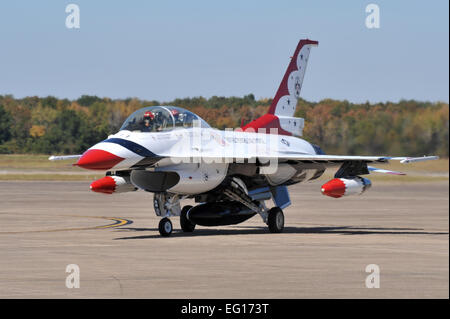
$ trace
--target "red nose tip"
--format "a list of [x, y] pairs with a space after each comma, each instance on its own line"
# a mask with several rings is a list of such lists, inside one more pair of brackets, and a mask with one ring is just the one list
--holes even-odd
[[110, 194], [114, 193], [116, 186], [115, 180], [109, 176], [107, 176], [102, 178], [91, 183], [90, 188], [94, 192]]
[[342, 197], [345, 193], [346, 187], [344, 183], [341, 179], [337, 178], [335, 178], [324, 184], [321, 189], [321, 190], [324, 196], [325, 195], [336, 198]]
[[102, 150], [92, 149], [85, 152], [75, 165], [86, 169], [97, 170], [107, 170], [111, 168], [116, 165], [124, 159], [109, 152]]

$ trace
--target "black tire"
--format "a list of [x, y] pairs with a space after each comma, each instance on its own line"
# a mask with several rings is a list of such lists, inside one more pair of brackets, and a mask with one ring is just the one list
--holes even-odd
[[195, 229], [195, 224], [188, 220], [187, 216], [187, 212], [193, 207], [189, 205], [187, 205], [182, 208], [180, 216], [180, 224], [183, 231], [184, 232], [193, 232]]
[[173, 230], [173, 226], [172, 223], [169, 218], [162, 218], [159, 223], [159, 231], [161, 235], [161, 236], [166, 237], [170, 236]]
[[268, 215], [268, 223], [269, 231], [272, 233], [280, 233], [283, 231], [284, 227], [284, 215], [282, 210], [278, 207], [274, 207], [269, 210]]

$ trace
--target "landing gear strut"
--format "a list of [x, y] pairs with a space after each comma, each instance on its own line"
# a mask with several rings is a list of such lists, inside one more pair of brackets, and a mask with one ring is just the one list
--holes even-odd
[[252, 195], [256, 195], [256, 197], [259, 197], [259, 200], [254, 200], [248, 193], [245, 186], [239, 186], [244, 183], [239, 184], [235, 178], [234, 180], [238, 186], [230, 189], [225, 189], [224, 194], [228, 196], [232, 200], [239, 202], [260, 215], [263, 220], [268, 226], [270, 233], [281, 233], [284, 228], [284, 215], [282, 210], [280, 207], [276, 206], [268, 210], [263, 199], [267, 199], [273, 196], [264, 189], [254, 190]]
[[172, 223], [168, 217], [173, 216], [179, 216], [181, 211], [180, 204], [180, 196], [166, 193], [155, 193], [154, 198], [154, 206], [156, 215], [162, 217], [159, 223], [159, 231], [162, 237], [167, 237], [172, 234], [173, 228]]

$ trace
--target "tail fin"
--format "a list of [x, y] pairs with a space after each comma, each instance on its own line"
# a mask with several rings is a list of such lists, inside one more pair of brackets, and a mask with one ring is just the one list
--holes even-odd
[[272, 102], [267, 114], [247, 124], [243, 129], [251, 129], [256, 130], [259, 128], [278, 128], [278, 133], [285, 135], [297, 135], [301, 136], [304, 122], [303, 119], [293, 117], [296, 109], [297, 101], [299, 97], [308, 60], [311, 47], [318, 45], [318, 41], [314, 41], [307, 39], [302, 39], [299, 42], [290, 62], [276, 94]]
[[297, 100], [299, 98], [310, 52], [311, 47], [318, 45], [318, 42], [307, 39], [300, 40], [288, 66], [288, 67], [276, 94], [273, 100], [268, 113], [280, 116], [287, 116], [291, 117], [294, 116]]

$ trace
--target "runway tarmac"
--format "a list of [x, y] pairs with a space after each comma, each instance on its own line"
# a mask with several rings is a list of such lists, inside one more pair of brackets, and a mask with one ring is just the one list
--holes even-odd
[[[172, 218], [176, 230], [171, 238], [160, 238], [157, 228], [159, 218], [153, 213], [152, 194], [142, 192], [108, 195], [89, 192], [89, 182], [0, 182], [0, 298], [449, 298], [449, 182], [418, 183], [378, 183], [362, 196], [334, 199], [320, 195], [320, 186], [324, 181], [290, 187], [290, 192], [293, 205], [285, 210], [285, 233], [272, 235], [257, 215], [241, 225], [208, 228], [199, 226], [193, 234], [181, 234], [178, 218]], [[80, 288], [68, 289], [65, 284], [68, 264], [77, 264], [80, 268]], [[371, 263], [380, 267], [380, 288], [366, 288], [366, 267]]]

